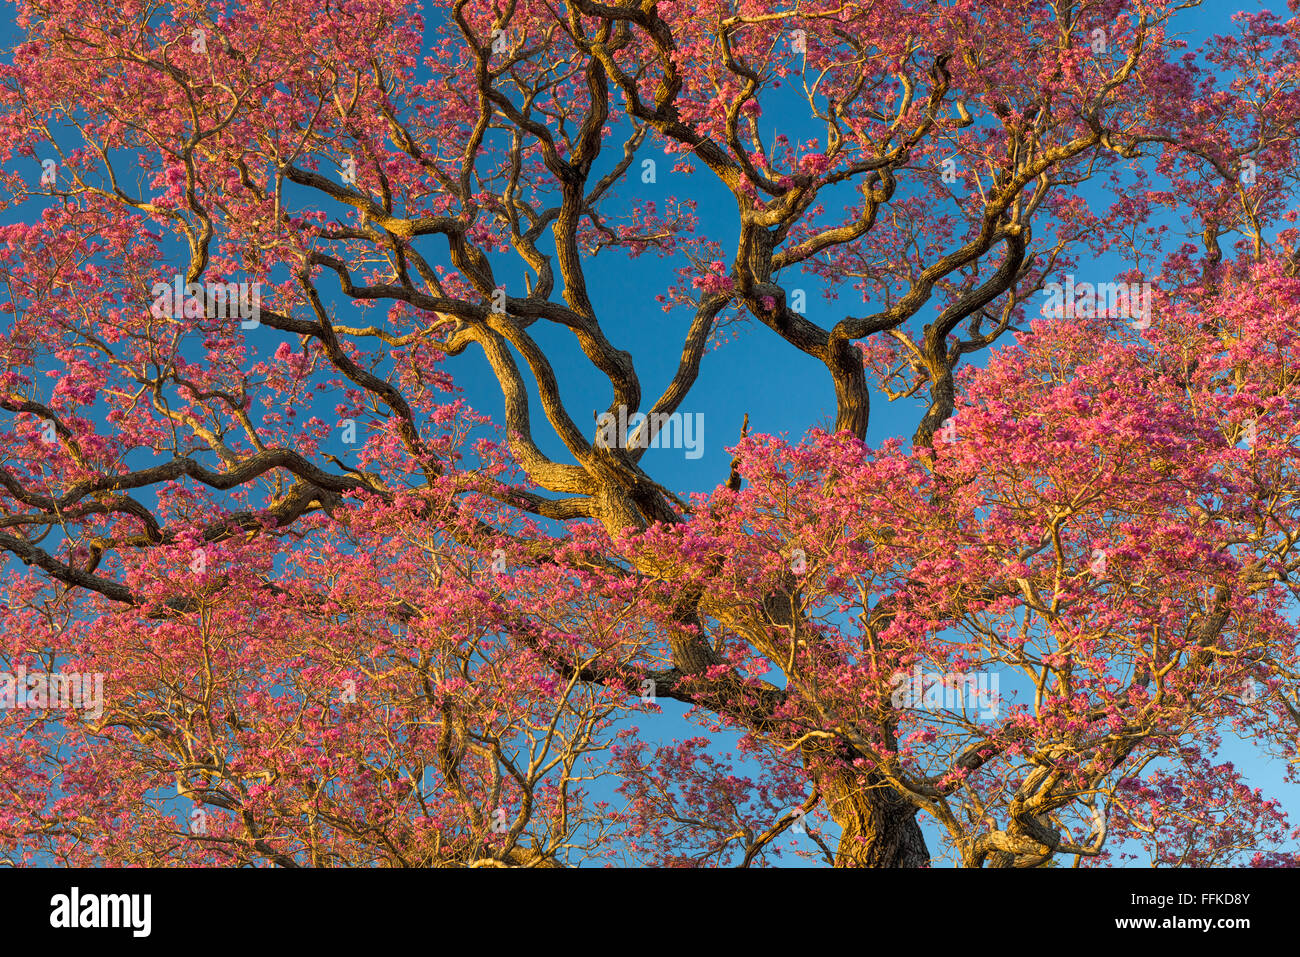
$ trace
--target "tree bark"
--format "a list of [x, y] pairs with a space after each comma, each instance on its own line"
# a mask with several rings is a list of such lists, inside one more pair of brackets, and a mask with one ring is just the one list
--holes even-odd
[[842, 830], [834, 867], [905, 868], [929, 867], [930, 856], [916, 816], [918, 810], [886, 782], [855, 774], [849, 769], [832, 768], [819, 771], [816, 780], [829, 814]]

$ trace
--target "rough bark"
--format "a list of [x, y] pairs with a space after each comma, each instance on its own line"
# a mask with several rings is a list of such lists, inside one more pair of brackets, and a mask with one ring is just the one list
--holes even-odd
[[904, 868], [927, 867], [930, 863], [930, 855], [917, 819], [917, 809], [886, 782], [837, 768], [820, 771], [815, 777], [827, 811], [842, 831], [835, 862], [835, 867]]

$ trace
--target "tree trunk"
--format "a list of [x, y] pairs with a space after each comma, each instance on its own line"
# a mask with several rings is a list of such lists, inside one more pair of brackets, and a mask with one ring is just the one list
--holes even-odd
[[931, 859], [916, 818], [917, 809], [888, 784], [857, 775], [845, 769], [826, 769], [817, 774], [817, 783], [829, 813], [842, 830], [835, 867], [905, 868], [928, 867]]
[[[916, 817], [917, 809], [888, 783], [874, 776], [854, 773], [850, 762], [858, 755], [843, 740], [828, 750], [821, 741], [804, 745], [803, 754], [830, 814], [841, 829], [841, 838], [835, 861], [835, 867], [913, 868], [930, 866], [930, 856]], [[634, 502], [624, 488], [606, 486], [597, 492], [600, 519], [612, 536], [627, 527], [644, 528], [648, 522], [641, 502]], [[698, 634], [689, 640], [671, 640], [674, 667], [688, 674], [696, 674], [721, 660]], [[792, 580], [786, 590], [763, 598], [764, 625], [799, 628], [793, 609], [797, 603], [792, 597], [799, 586]], [[750, 640], [773, 660], [779, 660], [779, 650], [766, 647], [763, 628], [758, 628]], [[729, 620], [724, 611], [719, 617], [742, 634], [748, 632], [745, 621]], [[733, 712], [734, 716], [753, 728], [752, 720]]]

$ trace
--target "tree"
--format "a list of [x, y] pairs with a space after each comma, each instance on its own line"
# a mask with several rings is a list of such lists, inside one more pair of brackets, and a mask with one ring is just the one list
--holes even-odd
[[[1097, 864], [1144, 846], [1160, 864], [1294, 863], [1284, 812], [1215, 752], [1231, 730], [1269, 754], [1295, 751], [1299, 252], [1294, 228], [1300, 20], [1251, 13], [1193, 57], [1176, 38], [1188, 4], [1157, 2], [614, 3], [438, 2], [422, 17], [393, 0], [157, 5], [20, 0], [22, 40], [0, 70], [5, 140], [4, 304], [0, 545], [12, 562], [0, 655], [10, 672], [104, 676], [102, 707], [0, 710], [0, 831], [11, 859], [70, 863], [550, 866], [596, 860], [745, 865], [768, 863], [801, 831], [801, 851], [841, 866]], [[718, 487], [683, 499], [640, 466], [650, 442], [680, 441], [705, 353], [741, 322], [820, 362], [834, 389], [834, 424], [791, 441], [745, 429]], [[644, 393], [614, 305], [594, 300], [590, 278], [596, 254], [675, 268], [659, 304], [689, 318], [676, 371], [658, 396]], [[504, 422], [471, 410], [450, 374], [469, 349], [482, 350], [501, 388]], [[867, 444], [871, 390], [923, 407], [910, 438]], [[636, 725], [665, 700], [688, 706], [702, 734], [658, 745]], [[806, 307], [812, 285], [861, 294], [858, 315]], [[571, 397], [594, 374], [609, 403], [589, 426]], [[560, 362], [556, 333], [577, 345], [588, 368]], [[1201, 244], [1168, 245], [1175, 216]], [[721, 189], [726, 217], [699, 211]]]

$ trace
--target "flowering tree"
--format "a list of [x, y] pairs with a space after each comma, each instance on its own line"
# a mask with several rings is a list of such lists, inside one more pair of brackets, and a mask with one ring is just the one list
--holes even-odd
[[[789, 847], [839, 866], [1036, 866], [1146, 852], [1159, 864], [1293, 863], [1283, 810], [1215, 754], [1226, 733], [1289, 757], [1296, 731], [1295, 576], [1300, 569], [1300, 253], [1295, 232], [1300, 21], [1256, 12], [1192, 56], [1176, 38], [1188, 3], [880, 0], [871, 3], [437, 1], [423, 16], [393, 0], [157, 4], [18, 0], [22, 41], [0, 67], [3, 137], [0, 544], [10, 561], [0, 656], [9, 671], [104, 675], [101, 707], [0, 709], [0, 833], [9, 860], [76, 864], [556, 866], [598, 861], [754, 866]], [[680, 497], [640, 467], [646, 448], [680, 425], [706, 353], [741, 322], [820, 362], [834, 387], [835, 423], [792, 442], [746, 430], [712, 492]], [[687, 319], [677, 370], [660, 394], [644, 394], [633, 356], [618, 346], [620, 303], [603, 303], [588, 280], [596, 258], [662, 258], [677, 272], [658, 305]], [[474, 412], [452, 383], [457, 355], [481, 349], [501, 388], [504, 422]], [[911, 435], [866, 445], [871, 390], [922, 407]], [[660, 744], [639, 729], [664, 700], [687, 706], [701, 734]], [[610, 403], [591, 425], [564, 397], [595, 376]], [[860, 297], [854, 315], [806, 302], [811, 283]], [[731, 212], [707, 217], [698, 204], [719, 194]], [[557, 361], [557, 332], [586, 364]], [[1103, 277], [1101, 256], [1132, 272]], [[1178, 222], [1195, 244], [1166, 241]]]

